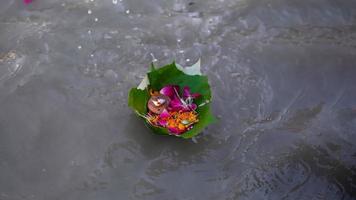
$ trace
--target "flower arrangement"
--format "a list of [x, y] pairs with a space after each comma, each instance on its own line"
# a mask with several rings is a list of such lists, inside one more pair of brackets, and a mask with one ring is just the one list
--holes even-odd
[[141, 83], [137, 88], [132, 88], [129, 93], [128, 104], [139, 116], [143, 118], [145, 122], [155, 133], [163, 135], [171, 135], [183, 138], [191, 138], [199, 134], [206, 126], [215, 121], [215, 119], [210, 110], [211, 92], [207, 77], [202, 75], [200, 71], [200, 59], [197, 63], [190, 67], [183, 67], [173, 62], [173, 63], [157, 69], [152, 65], [151, 69]]

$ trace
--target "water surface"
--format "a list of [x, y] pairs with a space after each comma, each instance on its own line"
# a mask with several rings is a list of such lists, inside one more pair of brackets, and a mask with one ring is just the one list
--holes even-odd
[[[26, 6], [19, 0], [0, 1], [0, 200], [35, 199], [39, 200], [156, 199], [198, 200], [305, 199], [356, 199], [356, 1], [304, 0], [197, 0], [193, 1], [173, 0], [37, 0]], [[164, 65], [174, 60], [183, 65], [192, 64], [202, 57], [202, 71], [209, 76], [214, 96], [212, 107], [219, 120], [194, 141], [153, 135], [126, 105], [128, 89], [138, 84], [152, 61], [157, 65]]]

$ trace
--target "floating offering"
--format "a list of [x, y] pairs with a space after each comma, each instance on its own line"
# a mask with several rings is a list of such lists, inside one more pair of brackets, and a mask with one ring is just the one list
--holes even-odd
[[183, 67], [173, 62], [173, 63], [157, 69], [152, 65], [151, 69], [141, 83], [137, 88], [132, 88], [129, 93], [128, 104], [136, 113], [138, 116], [142, 117], [147, 125], [152, 129], [154, 133], [162, 135], [171, 135], [184, 138], [191, 138], [202, 132], [206, 126], [215, 121], [215, 119], [210, 110], [211, 92], [207, 76], [203, 76], [200, 71], [200, 59], [197, 63], [190, 67]]

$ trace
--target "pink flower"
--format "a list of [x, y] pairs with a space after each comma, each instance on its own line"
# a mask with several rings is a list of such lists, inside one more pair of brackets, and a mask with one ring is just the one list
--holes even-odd
[[165, 109], [159, 116], [158, 124], [163, 127], [166, 127], [170, 133], [174, 135], [178, 135], [182, 134], [185, 130], [179, 130], [178, 128], [174, 127], [169, 127], [168, 124], [168, 120], [171, 118], [171, 114]]
[[170, 101], [169, 109], [173, 111], [177, 111], [181, 110], [184, 111], [188, 111], [195, 110], [197, 107], [197, 105], [193, 103], [192, 102], [188, 104], [187, 102], [183, 100], [178, 97], [177, 97]]
[[194, 99], [200, 97], [201, 95], [197, 93], [191, 93], [190, 88], [186, 86], [183, 88], [183, 98], [185, 99], [190, 98]]
[[176, 111], [182, 110], [183, 111], [189, 111], [197, 109], [197, 105], [193, 103], [193, 100], [201, 96], [200, 94], [196, 93], [191, 93], [190, 88], [186, 86], [186, 87], [183, 88], [183, 98], [180, 97], [178, 93], [179, 91], [179, 86], [175, 85], [170, 85], [163, 87], [160, 91], [160, 93], [167, 96], [171, 99], [170, 103], [168, 107], [169, 110]]
[[164, 126], [166, 126], [168, 121], [166, 120], [171, 116], [165, 108], [161, 114], [160, 114], [159, 118], [160, 118], [158, 122], [160, 126], [166, 127]]
[[28, 4], [32, 2], [34, 0], [23, 0], [23, 3]]
[[175, 85], [170, 85], [163, 87], [160, 91], [160, 93], [164, 95], [170, 97], [168, 98], [173, 99], [176, 95], [176, 90], [178, 93], [179, 89], [179, 86]]

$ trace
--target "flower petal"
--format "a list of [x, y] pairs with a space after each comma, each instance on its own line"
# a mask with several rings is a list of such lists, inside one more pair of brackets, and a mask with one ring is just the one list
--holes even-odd
[[194, 99], [200, 97], [202, 95], [198, 93], [192, 93], [191, 95], [193, 99], [194, 97]]
[[168, 108], [173, 111], [178, 111], [183, 109], [184, 107], [184, 106], [180, 99], [176, 97], [172, 100], [171, 100]]
[[160, 93], [166, 96], [167, 96], [172, 99], [176, 96], [176, 90], [178, 93], [179, 89], [179, 86], [175, 85], [170, 85], [163, 87], [160, 91]]
[[165, 127], [167, 125], [167, 121], [164, 119], [160, 119], [158, 122], [159, 125]]
[[186, 99], [189, 97], [194, 98], [192, 99], [197, 98], [201, 95], [197, 93], [191, 93], [190, 88], [187, 86], [186, 85], [183, 89], [183, 98]]
[[163, 112], [158, 116], [163, 119], [166, 118], [170, 117], [170, 116], [169, 112], [165, 109], [164, 108]]
[[196, 110], [197, 109], [197, 105], [193, 103], [189, 105], [189, 108], [192, 110]]
[[183, 97], [184, 99], [190, 96], [190, 88], [187, 86], [186, 85], [183, 89]]
[[170, 101], [170, 105], [173, 107], [176, 107], [183, 106], [183, 105], [182, 101], [178, 98], [174, 98], [174, 99]]

